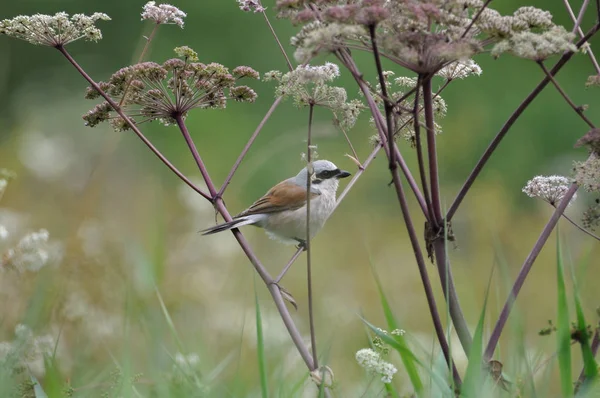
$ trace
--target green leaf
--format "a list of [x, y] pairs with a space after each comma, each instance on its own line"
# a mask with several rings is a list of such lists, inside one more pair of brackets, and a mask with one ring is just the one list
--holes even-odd
[[557, 319], [557, 340], [558, 350], [557, 354], [561, 384], [562, 397], [573, 397], [573, 383], [571, 371], [571, 339], [568, 304], [567, 301], [561, 250], [559, 231], [557, 227], [556, 236], [557, 234], [557, 296], [558, 300], [557, 307], [558, 312]]
[[493, 270], [492, 269], [486, 290], [484, 302], [473, 338], [473, 343], [468, 358], [468, 364], [463, 384], [461, 390], [461, 397], [476, 398], [482, 396], [482, 389], [484, 381], [483, 368], [483, 332], [487, 305], [492, 278]]
[[262, 319], [260, 307], [256, 290], [256, 282], [254, 286], [255, 298], [256, 320], [257, 342], [257, 348], [258, 364], [260, 379], [262, 398], [268, 398], [268, 386], [267, 377], [266, 362], [264, 341], [262, 323]]
[[[420, 397], [423, 393], [423, 384], [417, 369], [418, 360], [410, 350], [404, 336], [398, 335], [388, 336], [382, 333], [375, 332], [383, 338], [380, 334], [388, 337], [388, 340], [392, 340], [396, 343], [392, 344], [385, 342], [390, 345], [399, 353], [402, 361], [416, 394]], [[378, 290], [381, 303], [388, 326], [390, 331], [400, 329], [381, 285], [380, 281], [374, 268], [372, 267], [373, 274]]]
[[598, 376], [598, 366], [591, 348], [589, 336], [587, 332], [587, 323], [584, 316], [577, 279], [573, 266], [570, 267], [572, 277], [577, 323], [577, 328], [580, 332], [580, 339], [579, 341], [582, 352], [582, 356], [584, 364], [584, 369], [585, 381], [580, 391], [583, 393], [587, 388], [589, 386], [594, 383]]

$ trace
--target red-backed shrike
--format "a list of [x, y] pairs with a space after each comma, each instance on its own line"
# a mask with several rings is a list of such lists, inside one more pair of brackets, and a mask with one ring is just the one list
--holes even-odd
[[[285, 243], [298, 243], [304, 246], [306, 239], [306, 208], [308, 172], [306, 166], [295, 176], [281, 182], [276, 185], [247, 209], [238, 214], [232, 221], [217, 225], [202, 231], [203, 235], [207, 235], [240, 227], [246, 225], [252, 225], [264, 228], [269, 236]], [[349, 172], [341, 170], [332, 162], [325, 160], [317, 160], [312, 163], [314, 172], [312, 176], [310, 199], [310, 238], [312, 239], [322, 227], [336, 206], [336, 192], [340, 178], [345, 178], [351, 175]]]

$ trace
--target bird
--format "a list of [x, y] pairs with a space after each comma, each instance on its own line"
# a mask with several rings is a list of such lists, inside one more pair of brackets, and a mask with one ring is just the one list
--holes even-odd
[[[226, 222], [200, 231], [204, 236], [248, 225], [264, 228], [269, 237], [286, 244], [296, 244], [300, 247], [306, 247], [307, 191], [307, 181], [309, 174], [307, 165], [297, 175], [282, 181], [273, 187], [263, 196], [246, 209], [234, 217], [232, 221]], [[326, 160], [317, 160], [312, 163], [313, 172], [311, 176], [310, 199], [310, 240], [319, 231], [336, 207], [336, 194], [340, 179], [349, 177], [351, 173], [339, 169], [333, 162]]]

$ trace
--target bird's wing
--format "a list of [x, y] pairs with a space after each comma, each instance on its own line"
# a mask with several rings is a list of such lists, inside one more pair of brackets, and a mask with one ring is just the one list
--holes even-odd
[[[306, 204], [306, 188], [297, 185], [286, 180], [278, 184], [271, 189], [262, 197], [252, 204], [249, 208], [245, 210], [236, 217], [240, 217], [249, 215], [271, 213], [287, 210], [294, 210], [300, 208]], [[320, 195], [316, 193], [311, 193], [311, 198]]]

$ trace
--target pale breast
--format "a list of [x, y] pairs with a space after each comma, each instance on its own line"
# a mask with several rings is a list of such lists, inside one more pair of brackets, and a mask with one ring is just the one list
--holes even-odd
[[[270, 215], [264, 224], [264, 228], [272, 235], [276, 238], [293, 244], [295, 239], [306, 240], [306, 206], [292, 211], [286, 211]], [[336, 202], [335, 195], [322, 194], [311, 200], [310, 217], [310, 234], [312, 239], [322, 227], [327, 219], [331, 214], [335, 207]]]

